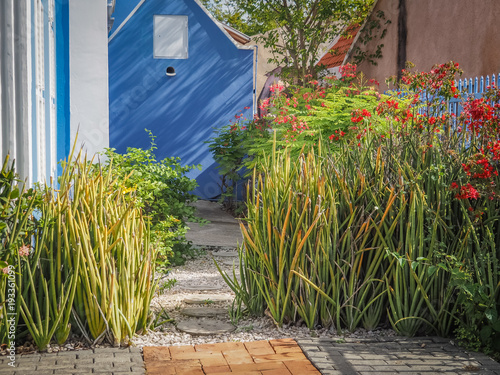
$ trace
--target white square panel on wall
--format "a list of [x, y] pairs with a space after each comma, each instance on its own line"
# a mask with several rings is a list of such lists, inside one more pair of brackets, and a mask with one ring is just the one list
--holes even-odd
[[174, 15], [154, 15], [154, 58], [161, 59], [188, 59], [188, 16]]

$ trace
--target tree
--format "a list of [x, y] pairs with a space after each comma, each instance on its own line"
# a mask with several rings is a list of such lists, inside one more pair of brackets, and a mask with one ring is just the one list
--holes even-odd
[[276, 27], [274, 20], [264, 19], [257, 14], [251, 17], [244, 10], [239, 8], [237, 2], [234, 0], [200, 0], [207, 9], [217, 20], [238, 30], [245, 34], [250, 36], [263, 33], [271, 29]]
[[362, 21], [366, 16], [374, 0], [232, 0], [239, 10], [248, 14], [250, 20], [257, 20], [261, 23], [269, 25], [274, 23], [277, 27], [256, 38], [264, 43], [265, 47], [272, 49], [273, 57], [270, 61], [282, 67], [282, 78], [294, 84], [302, 84], [306, 81], [308, 76], [316, 77], [318, 72], [317, 62], [319, 46], [323, 43], [331, 40], [340, 33], [346, 25]]

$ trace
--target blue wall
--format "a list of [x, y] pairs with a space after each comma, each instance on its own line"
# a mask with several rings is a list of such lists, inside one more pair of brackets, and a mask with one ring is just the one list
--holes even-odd
[[[237, 112], [252, 106], [253, 76], [253, 50], [238, 49], [199, 6], [194, 0], [151, 0], [145, 2], [109, 44], [110, 129], [110, 146], [124, 153], [127, 147], [148, 148], [150, 141], [144, 128], [152, 130], [158, 144], [157, 157], [179, 156], [184, 164], [202, 164], [202, 171], [192, 171], [190, 177], [196, 178], [200, 186], [196, 192], [202, 198], [213, 198], [220, 193], [218, 185], [219, 177], [213, 160], [205, 142], [213, 135], [213, 128], [228, 124]], [[154, 14], [187, 15], [189, 27], [189, 59], [153, 59], [153, 18]], [[168, 66], [173, 66], [178, 74], [174, 77], [167, 77], [165, 71]], [[116, 5], [116, 17], [121, 13], [119, 0]], [[118, 16], [114, 29], [121, 23]], [[249, 109], [246, 114], [252, 116]]]
[[[56, 71], [57, 76], [56, 89], [57, 123], [57, 160], [60, 161], [68, 157], [70, 149], [70, 106], [69, 97], [70, 93], [69, 62], [69, 0], [55, 0], [55, 23], [56, 27], [55, 31], [56, 39]], [[62, 167], [59, 163], [58, 168], [58, 176], [62, 171]]]

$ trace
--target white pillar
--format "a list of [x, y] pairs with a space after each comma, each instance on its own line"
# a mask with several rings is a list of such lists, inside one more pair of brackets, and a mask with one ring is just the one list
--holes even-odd
[[30, 0], [1, 0], [0, 5], [0, 159], [1, 164], [8, 152], [11, 160], [16, 159], [16, 170], [22, 178], [30, 177], [32, 156], [30, 143], [31, 125], [30, 106], [31, 102], [30, 89], [31, 69], [29, 61], [30, 57], [30, 40], [28, 36], [30, 28]]
[[70, 60], [70, 128], [71, 141], [72, 143], [78, 131], [78, 144], [83, 145], [89, 157], [109, 146], [109, 111], [108, 78], [108, 31], [107, 2], [103, 0], [69, 0], [69, 26], [70, 36], [69, 40]]

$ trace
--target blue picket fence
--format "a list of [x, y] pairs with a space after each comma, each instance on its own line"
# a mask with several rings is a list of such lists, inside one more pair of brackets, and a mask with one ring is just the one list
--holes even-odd
[[[487, 89], [487, 87], [494, 85], [497, 87], [500, 87], [500, 72], [498, 75], [492, 74], [491, 76], [460, 79], [461, 80], [456, 81], [455, 85], [459, 91], [464, 90], [469, 96], [473, 96], [476, 98], [480, 98]], [[460, 105], [461, 99], [451, 99], [449, 103], [449, 112], [454, 114], [458, 117], [464, 108]]]

